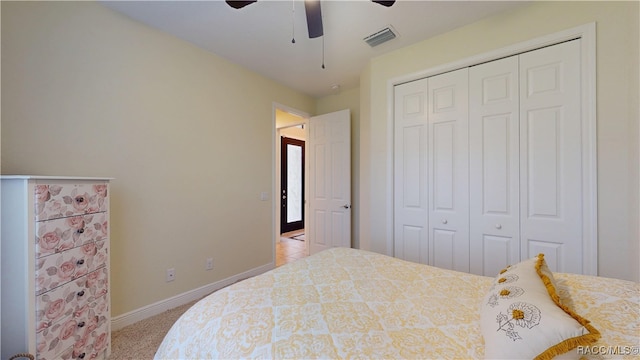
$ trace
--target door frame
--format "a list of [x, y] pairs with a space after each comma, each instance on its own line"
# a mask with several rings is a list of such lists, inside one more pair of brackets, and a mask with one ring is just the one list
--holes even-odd
[[[393, 132], [394, 116], [394, 87], [400, 84], [491, 61], [563, 42], [580, 38], [582, 42], [580, 59], [581, 63], [581, 95], [583, 160], [582, 159], [583, 177], [582, 183], [583, 191], [583, 211], [582, 226], [583, 248], [583, 274], [598, 275], [597, 191], [597, 160], [596, 115], [596, 22], [586, 24], [525, 41], [484, 53], [391, 79], [387, 83], [387, 190], [386, 204], [394, 204], [393, 189], [393, 162], [394, 136]], [[386, 226], [387, 246], [387, 254], [393, 256], [394, 249], [393, 228], [393, 206], [387, 206], [387, 222]]]
[[[276, 243], [280, 241], [281, 220], [280, 211], [280, 203], [279, 194], [281, 186], [280, 162], [281, 160], [281, 129], [295, 126], [304, 125], [305, 137], [306, 142], [309, 136], [308, 129], [310, 114], [300, 110], [273, 101], [272, 106], [272, 182], [272, 230], [272, 262], [274, 268], [276, 261]], [[278, 124], [277, 119], [277, 112], [278, 110], [300, 117], [302, 121], [288, 123], [283, 125]], [[305, 165], [304, 174], [304, 199], [308, 198], [309, 167]], [[305, 199], [304, 208], [304, 213], [305, 233], [309, 225], [308, 216], [308, 203]], [[309, 242], [305, 240], [306, 253], [309, 254]], [[308, 164], [308, 151], [305, 151], [305, 164]]]
[[[302, 140], [285, 136], [281, 134], [280, 139], [281, 143], [280, 162], [281, 166], [280, 171], [281, 176], [280, 181], [281, 186], [278, 195], [278, 200], [281, 205], [279, 208], [281, 217], [280, 222], [281, 229], [280, 230], [281, 233], [285, 232], [296, 231], [300, 225], [304, 230], [306, 224], [305, 220], [306, 188], [305, 184], [306, 176], [305, 177], [306, 169], [306, 150], [305, 152], [306, 139]], [[287, 158], [281, 155], [286, 151], [288, 152], [286, 145], [292, 145], [300, 147], [302, 156], [301, 161], [302, 170], [300, 174], [302, 179], [301, 188], [302, 192], [301, 213], [301, 219], [294, 222], [288, 223], [282, 215], [284, 208], [288, 218], [288, 208], [284, 204], [290, 195], [287, 191], [285, 199], [281, 198], [282, 194], [288, 187], [288, 175], [285, 179], [285, 163], [288, 170], [289, 166], [289, 163]], [[295, 229], [291, 229], [292, 226]]]

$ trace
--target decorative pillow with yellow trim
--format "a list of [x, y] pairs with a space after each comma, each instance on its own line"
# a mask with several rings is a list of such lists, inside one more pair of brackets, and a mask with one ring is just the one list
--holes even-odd
[[559, 355], [567, 353], [579, 346], [586, 346], [600, 339], [600, 333], [583, 318], [561, 303], [556, 291], [555, 280], [544, 259], [544, 253], [533, 258], [508, 267], [499, 274], [484, 298], [481, 308], [481, 330], [485, 344], [485, 359], [551, 359]]

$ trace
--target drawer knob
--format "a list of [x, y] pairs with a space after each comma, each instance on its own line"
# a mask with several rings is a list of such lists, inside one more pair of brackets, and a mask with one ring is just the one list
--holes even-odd
[[77, 261], [76, 264], [79, 265], [83, 265], [84, 263], [84, 259], [81, 259]]
[[79, 325], [76, 325], [80, 328], [84, 327], [85, 326], [85, 322], [83, 321], [77, 324]]
[[448, 220], [447, 219], [443, 219], [442, 222], [443, 224], [447, 224], [448, 222]]
[[502, 225], [501, 224], [497, 224], [495, 225], [496, 229], [501, 229], [502, 227]]
[[84, 295], [85, 291], [83, 289], [81, 292], [80, 290], [77, 294], [78, 297], [80, 297]]
[[80, 234], [84, 233], [85, 229], [84, 231], [84, 228], [81, 228], [76, 231], [79, 235]]

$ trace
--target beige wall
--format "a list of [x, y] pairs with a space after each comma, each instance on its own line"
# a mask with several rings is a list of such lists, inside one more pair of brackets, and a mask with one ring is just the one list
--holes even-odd
[[595, 21], [597, 25], [597, 121], [598, 199], [599, 275], [640, 281], [638, 221], [638, 105], [638, 30], [639, 2], [535, 2], [530, 6], [503, 13], [424, 41], [415, 45], [375, 58], [361, 74], [362, 116], [360, 124], [361, 152], [361, 207], [368, 210], [361, 218], [361, 239], [368, 239], [365, 248], [389, 254], [387, 235], [390, 230], [389, 214], [392, 204], [387, 203], [387, 191], [390, 180], [389, 140], [387, 86], [391, 79], [407, 75], [538, 37]]
[[[259, 193], [272, 191], [273, 173], [272, 158], [274, 129], [273, 106], [274, 101], [312, 114], [316, 101], [173, 37], [156, 31], [92, 2], [2, 2], [2, 169], [2, 174], [33, 174], [113, 177], [111, 211], [112, 259], [112, 315], [116, 316], [272, 262], [272, 206], [270, 201], [259, 201]], [[176, 281], [165, 283], [165, 268], [176, 268]], [[205, 257], [214, 257], [214, 271], [204, 271]]]

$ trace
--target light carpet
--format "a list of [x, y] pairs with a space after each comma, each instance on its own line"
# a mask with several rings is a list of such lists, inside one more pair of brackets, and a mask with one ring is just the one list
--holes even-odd
[[164, 337], [178, 318], [189, 308], [197, 302], [197, 300], [187, 304], [168, 310], [162, 313], [130, 325], [112, 333], [112, 351], [109, 360], [133, 359], [138, 360], [149, 360], [153, 358]]

